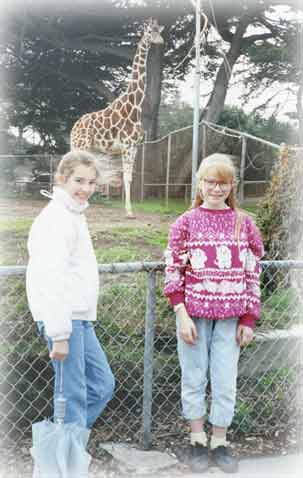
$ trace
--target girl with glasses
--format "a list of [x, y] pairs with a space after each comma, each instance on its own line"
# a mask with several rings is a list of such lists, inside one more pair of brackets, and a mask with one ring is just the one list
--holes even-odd
[[[178, 345], [178, 355], [182, 374], [181, 398], [184, 417], [189, 421], [191, 431], [188, 461], [194, 472], [206, 472], [210, 453], [214, 463], [224, 471], [230, 473], [238, 471], [238, 463], [231, 453], [226, 438], [227, 430], [233, 419], [236, 396], [236, 385], [240, 347], [251, 342], [256, 321], [260, 314], [260, 287], [259, 283], [260, 269], [259, 261], [264, 252], [261, 236], [251, 218], [236, 207], [236, 169], [228, 155], [215, 154], [203, 160], [197, 174], [197, 183], [198, 191], [192, 209], [181, 215], [171, 227], [168, 247], [166, 253], [166, 274], [164, 291], [176, 313], [176, 318]], [[208, 418], [212, 430], [209, 454], [207, 437], [204, 429], [207, 410], [205, 396], [209, 376], [211, 391], [211, 406]]]

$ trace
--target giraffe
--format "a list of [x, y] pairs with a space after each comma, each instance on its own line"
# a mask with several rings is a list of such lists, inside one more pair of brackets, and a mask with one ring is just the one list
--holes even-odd
[[123, 179], [125, 194], [125, 203], [126, 215], [130, 218], [134, 217], [132, 210], [130, 195], [130, 190], [137, 147], [143, 138], [144, 132], [142, 122], [142, 107], [145, 96], [146, 86], [146, 69], [148, 52], [152, 44], [163, 44], [161, 33], [163, 27], [159, 26], [157, 20], [149, 19], [144, 25], [144, 32], [138, 44], [132, 67], [131, 78], [126, 92], [117, 98], [103, 110], [85, 114], [76, 121], [71, 131], [71, 149], [83, 149], [102, 153], [108, 155], [120, 154], [122, 157]]

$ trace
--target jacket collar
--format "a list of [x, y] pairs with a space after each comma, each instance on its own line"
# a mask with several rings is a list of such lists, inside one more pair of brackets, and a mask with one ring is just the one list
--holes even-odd
[[50, 194], [48, 191], [42, 190], [40, 192], [43, 196], [47, 197], [62, 204], [69, 210], [72, 212], [80, 214], [84, 212], [87, 208], [89, 205], [88, 201], [83, 204], [80, 204], [71, 197], [62, 187], [58, 186], [54, 186], [53, 190], [53, 194]]

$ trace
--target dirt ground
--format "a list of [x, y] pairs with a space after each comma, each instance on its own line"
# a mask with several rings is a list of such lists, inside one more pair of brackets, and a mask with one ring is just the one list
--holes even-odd
[[[173, 220], [170, 216], [164, 216], [160, 214], [152, 213], [138, 213], [135, 218], [131, 219], [127, 218], [123, 209], [116, 207], [109, 207], [108, 205], [98, 204], [91, 204], [86, 213], [89, 225], [93, 227], [96, 226], [102, 226], [102, 229], [114, 227], [143, 227], [152, 225], [157, 227]], [[22, 219], [26, 218], [31, 219], [35, 218], [42, 208], [46, 206], [48, 200], [1, 199], [0, 206], [0, 220], [21, 218]]]

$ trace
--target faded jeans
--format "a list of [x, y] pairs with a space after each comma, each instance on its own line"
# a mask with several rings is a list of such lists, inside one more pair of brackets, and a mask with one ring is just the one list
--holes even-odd
[[201, 419], [206, 416], [207, 410], [205, 396], [209, 375], [211, 388], [211, 403], [210, 414], [208, 419], [211, 424], [218, 427], [227, 428], [231, 423], [233, 418], [236, 398], [236, 388], [238, 369], [238, 364], [240, 348], [236, 340], [236, 335], [238, 322], [238, 318], [223, 319], [214, 321], [201, 318], [193, 318], [197, 329], [198, 337], [196, 345], [187, 345], [179, 336], [179, 326], [177, 321], [178, 355], [182, 373], [181, 388], [181, 398], [184, 417], [189, 420]]
[[[84, 320], [72, 320], [72, 334], [68, 340], [69, 344], [69, 353], [67, 357], [63, 362], [63, 394], [66, 399], [66, 408], [65, 423], [75, 422], [80, 426], [91, 428], [96, 420], [112, 397], [114, 392], [115, 380], [105, 354], [96, 336], [94, 328], [92, 323]], [[54, 400], [59, 391], [59, 379], [58, 375], [59, 361], [52, 361], [55, 373]], [[40, 334], [44, 336], [44, 327], [42, 322], [37, 323]], [[44, 337], [47, 340], [49, 351], [52, 347], [52, 342], [48, 337]]]

